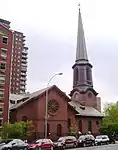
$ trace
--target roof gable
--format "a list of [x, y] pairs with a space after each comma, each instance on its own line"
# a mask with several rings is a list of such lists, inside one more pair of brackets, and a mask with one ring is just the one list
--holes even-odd
[[27, 95], [22, 99], [20, 99], [20, 102], [16, 104], [15, 104], [9, 109], [11, 110], [19, 108], [28, 103], [40, 96], [46, 92], [46, 90], [50, 91], [50, 90], [54, 89], [61, 94], [67, 99], [67, 102], [71, 101], [70, 100], [70, 98], [62, 91], [55, 85], [39, 90], [28, 95], [28, 98]]

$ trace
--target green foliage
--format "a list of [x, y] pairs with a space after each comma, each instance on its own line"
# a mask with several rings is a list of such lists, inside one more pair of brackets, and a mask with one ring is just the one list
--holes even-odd
[[118, 133], [118, 102], [116, 103], [112, 103], [108, 104], [106, 108], [104, 110], [104, 115], [105, 115], [102, 121], [102, 126], [100, 128], [100, 132], [104, 134], [112, 134], [113, 132]]
[[69, 133], [68, 134], [72, 136], [75, 136], [77, 132], [77, 126], [72, 124], [69, 129]]
[[106, 125], [116, 123], [118, 123], [118, 102], [116, 103], [112, 103], [108, 104], [106, 108], [104, 109], [104, 113], [105, 117], [103, 119], [103, 124]]
[[29, 132], [29, 128], [32, 124], [32, 122], [30, 121], [26, 121], [28, 122], [17, 122], [13, 124], [9, 123], [4, 123], [4, 124], [1, 131], [1, 137], [2, 139], [11, 138], [16, 138], [25, 139], [25, 137], [28, 137], [26, 136], [32, 134], [30, 130]]
[[118, 122], [117, 124], [111, 123], [113, 124], [103, 125], [101, 126], [100, 131], [101, 133], [110, 135], [110, 134], [114, 133], [112, 132], [118, 133]]

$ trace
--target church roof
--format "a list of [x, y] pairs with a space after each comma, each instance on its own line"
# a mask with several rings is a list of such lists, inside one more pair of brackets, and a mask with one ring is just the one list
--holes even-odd
[[68, 101], [70, 101], [70, 98], [63, 92], [55, 85], [52, 86], [48, 87], [37, 91], [30, 94], [23, 95], [21, 98], [20, 96], [18, 100], [17, 98], [17, 103], [11, 106], [10, 110], [16, 109], [24, 105], [25, 104], [26, 104], [30, 101], [45, 93], [47, 89], [48, 90], [51, 90], [53, 88], [57, 88], [55, 89], [62, 93], [66, 98], [67, 96]]
[[68, 103], [79, 113], [75, 115], [82, 116], [96, 117], [103, 117], [103, 114], [93, 107], [85, 106], [81, 105], [80, 103], [75, 101], [72, 101]]
[[81, 63], [87, 63], [88, 61], [88, 57], [86, 48], [86, 44], [84, 34], [84, 32], [82, 20], [80, 9], [79, 7], [79, 11], [78, 24], [78, 29], [77, 38], [77, 42], [76, 57], [76, 62]]

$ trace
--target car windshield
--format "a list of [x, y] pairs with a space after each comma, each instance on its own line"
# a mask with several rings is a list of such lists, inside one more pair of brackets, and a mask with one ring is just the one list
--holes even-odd
[[41, 138], [40, 140], [36, 140], [31, 143], [35, 144], [42, 143], [43, 140]]
[[85, 139], [85, 136], [81, 136], [80, 135], [79, 140], [81, 140]]
[[62, 137], [58, 139], [58, 142], [61, 142], [66, 140], [66, 138]]
[[103, 137], [101, 136], [96, 136], [96, 139], [101, 139]]
[[12, 141], [14, 140], [10, 139], [7, 139], [9, 140], [4, 140], [0, 141], [0, 144], [4, 143], [7, 144]]

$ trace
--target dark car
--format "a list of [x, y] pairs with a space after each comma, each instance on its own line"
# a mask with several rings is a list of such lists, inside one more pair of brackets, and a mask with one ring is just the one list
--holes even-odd
[[78, 141], [78, 146], [86, 147], [87, 146], [94, 146], [95, 144], [95, 139], [93, 135], [82, 135], [78, 138], [77, 143]]
[[0, 150], [22, 150], [20, 149], [24, 150], [28, 150], [29, 148], [28, 144], [27, 144], [23, 141], [19, 139], [5, 139], [7, 140], [2, 140], [0, 143]]
[[69, 147], [73, 148], [76, 148], [77, 146], [77, 139], [73, 136], [63, 136], [65, 137], [60, 137], [57, 142], [54, 142], [55, 148], [56, 149], [60, 149], [71, 148]]

